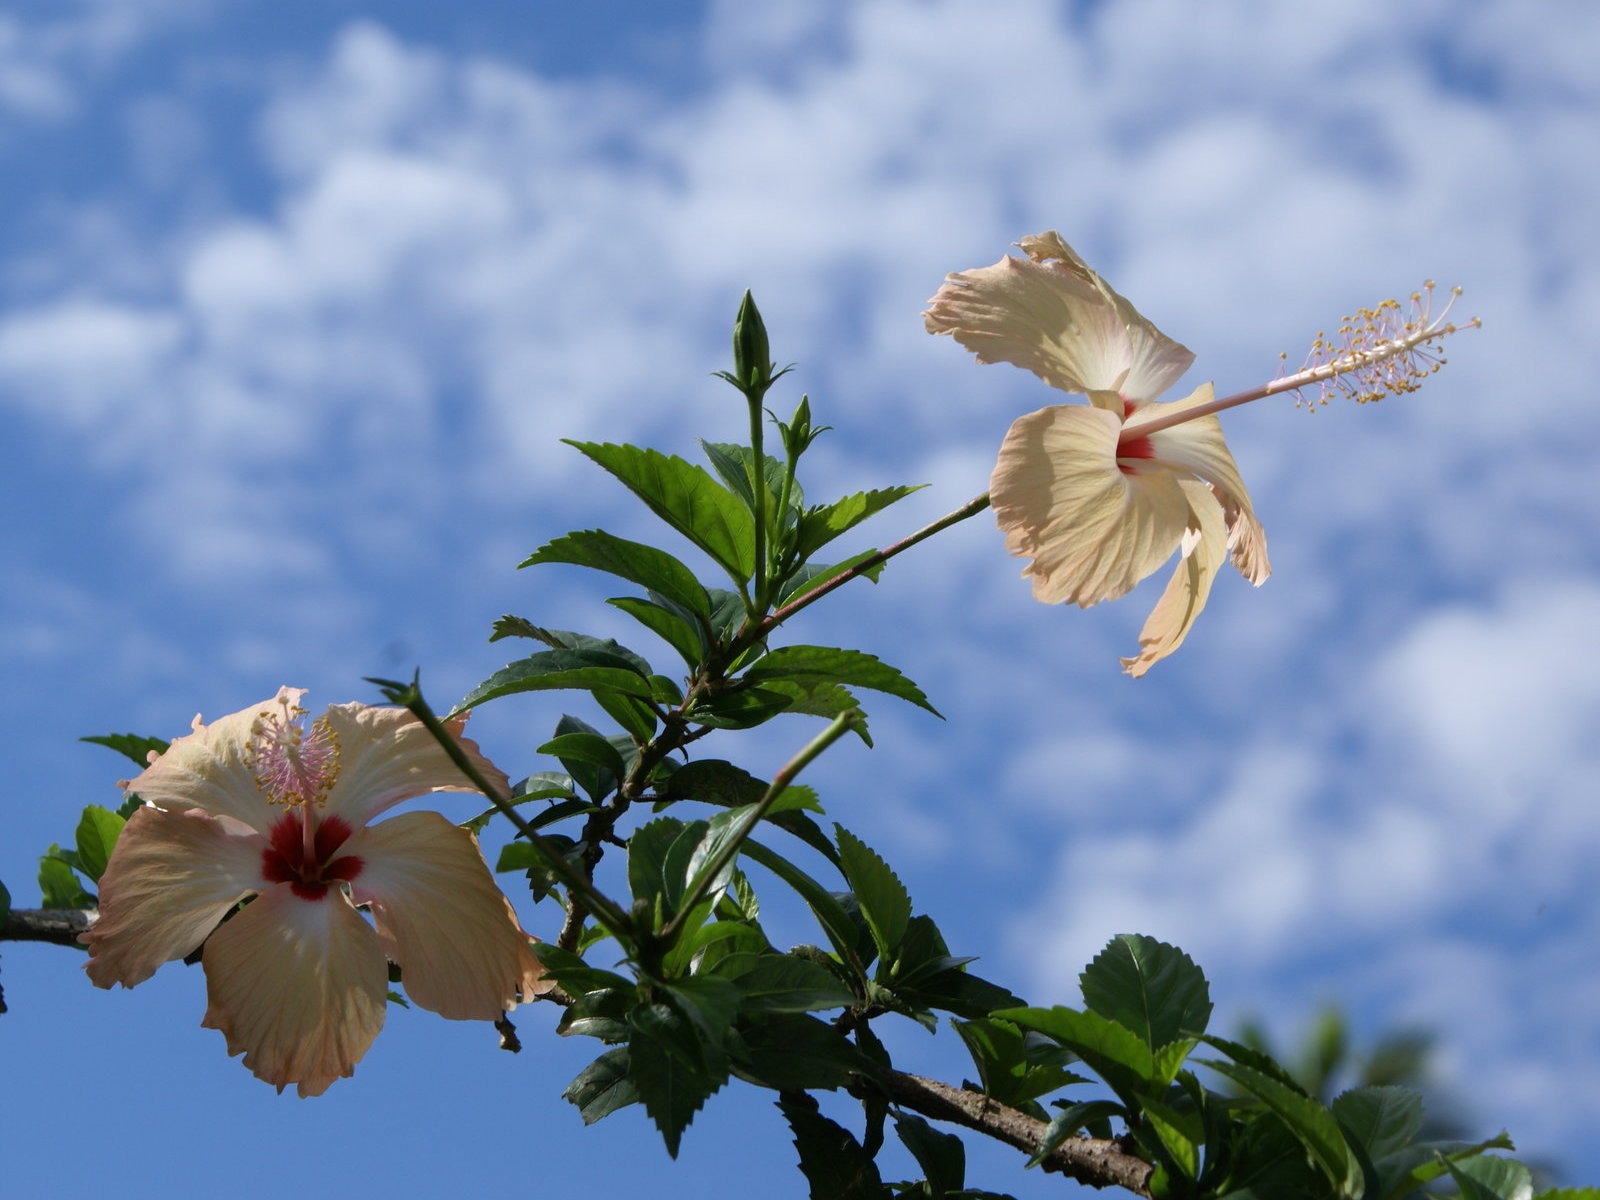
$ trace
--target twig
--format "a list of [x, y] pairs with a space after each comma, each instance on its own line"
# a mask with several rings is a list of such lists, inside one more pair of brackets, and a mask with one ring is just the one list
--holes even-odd
[[86, 931], [98, 916], [98, 910], [62, 909], [11, 909], [8, 917], [0, 926], [0, 940], [43, 942], [72, 947], [78, 945], [78, 936]]

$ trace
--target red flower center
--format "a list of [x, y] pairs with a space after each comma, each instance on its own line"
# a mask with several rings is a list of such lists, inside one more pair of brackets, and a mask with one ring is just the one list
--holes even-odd
[[[1152, 459], [1157, 457], [1149, 436], [1120, 437], [1116, 452], [1119, 469], [1125, 474], [1136, 474], [1136, 468], [1123, 464], [1122, 459]], [[1134, 403], [1124, 398], [1124, 422], [1130, 417], [1137, 407]]]
[[305, 806], [298, 806], [285, 812], [271, 827], [268, 846], [262, 852], [262, 875], [270, 883], [289, 883], [295, 895], [308, 900], [321, 900], [333, 884], [354, 880], [363, 868], [363, 859], [353, 855], [340, 856], [336, 853], [353, 832], [347, 822], [335, 815], [318, 822], [308, 843], [304, 821], [317, 819]]

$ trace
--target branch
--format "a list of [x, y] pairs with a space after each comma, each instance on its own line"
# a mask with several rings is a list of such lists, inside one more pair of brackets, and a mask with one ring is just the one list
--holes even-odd
[[62, 909], [11, 909], [8, 917], [0, 926], [0, 940], [43, 942], [66, 946], [79, 946], [78, 936], [86, 931], [98, 916], [98, 910]]
[[[894, 1103], [933, 1118], [962, 1126], [1012, 1146], [1031, 1155], [1042, 1144], [1048, 1124], [976, 1092], [889, 1068], [875, 1077]], [[1149, 1198], [1149, 1180], [1154, 1168], [1149, 1162], [1127, 1152], [1118, 1141], [1076, 1136], [1070, 1137], [1040, 1163], [1043, 1170], [1061, 1173], [1079, 1182], [1098, 1188], [1116, 1186]]]

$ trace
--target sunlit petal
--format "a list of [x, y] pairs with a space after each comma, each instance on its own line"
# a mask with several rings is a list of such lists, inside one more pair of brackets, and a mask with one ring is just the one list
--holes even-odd
[[81, 939], [89, 946], [88, 976], [98, 987], [133, 986], [149, 977], [161, 965], [195, 951], [237, 901], [265, 886], [260, 870], [264, 840], [245, 826], [196, 812], [164, 812], [147, 806], [131, 814], [100, 881], [98, 920]]
[[1165, 337], [1088, 266], [1052, 231], [1020, 242], [1029, 259], [1007, 256], [992, 266], [949, 275], [924, 314], [928, 332], [950, 334], [982, 362], [1010, 362], [1033, 372], [1050, 385], [1072, 393], [1108, 389], [1139, 399], [1155, 396], [1185, 371], [1194, 358], [1187, 349]]
[[1205, 484], [1195, 480], [1180, 480], [1180, 484], [1192, 507], [1193, 522], [1180, 543], [1181, 557], [1166, 588], [1140, 632], [1141, 653], [1136, 657], [1121, 659], [1124, 668], [1132, 677], [1140, 677], [1155, 663], [1174, 652], [1183, 641], [1206, 602], [1217, 571], [1226, 556], [1226, 531], [1222, 508]]
[[300, 899], [286, 885], [270, 888], [219, 929], [207, 942], [203, 957], [210, 1000], [203, 1024], [224, 1032], [229, 1055], [243, 1053], [245, 1067], [280, 1090], [294, 1083], [302, 1097], [319, 1095], [339, 1077], [349, 1076], [380, 1030], [386, 1013], [387, 965], [376, 934], [336, 889], [319, 900]]
[[386, 955], [401, 966], [405, 993], [420, 1006], [449, 1018], [492, 1020], [547, 986], [508, 901], [496, 886], [473, 836], [434, 812], [413, 812], [394, 817], [356, 832], [345, 847], [363, 860], [363, 868], [351, 886], [357, 903], [369, 903]]
[[1032, 578], [1035, 598], [1047, 603], [1071, 602], [1085, 607], [1126, 593], [1169, 558], [1190, 523], [1190, 505], [1177, 479], [1165, 471], [1131, 474], [1118, 467], [1116, 451], [1121, 422], [1103, 409], [1083, 406], [1054, 406], [1020, 417], [1006, 434], [990, 484], [991, 502], [1010, 553], [1033, 559], [1022, 575]]
[[[472, 791], [477, 790], [420, 721], [406, 709], [350, 703], [330, 706], [323, 718], [338, 744], [339, 774], [326, 799], [325, 813], [340, 816], [356, 829], [400, 801], [435, 791]], [[474, 742], [460, 735], [466, 721], [460, 718], [444, 723], [483, 776], [509, 795], [509, 779], [483, 756]]]
[[[253, 725], [261, 714], [275, 708], [277, 701], [269, 700], [205, 724], [197, 715], [191, 733], [178, 738], [142, 773], [127, 783], [127, 788], [151, 804], [168, 809], [195, 809], [241, 821], [264, 834], [278, 813], [256, 783], [248, 758]], [[286, 689], [297, 697], [299, 689]]]

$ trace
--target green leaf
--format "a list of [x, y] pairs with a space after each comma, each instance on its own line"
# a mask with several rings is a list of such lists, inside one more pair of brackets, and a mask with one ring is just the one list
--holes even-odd
[[537, 748], [536, 753], [554, 756], [571, 770], [570, 764], [588, 764], [610, 773], [618, 781], [627, 774], [628, 766], [618, 748], [605, 736], [592, 732], [576, 731], [558, 735]]
[[11, 908], [11, 896], [4, 884], [0, 881], [0, 931], [3, 931], [8, 921]]
[[[796, 568], [785, 581], [779, 595], [778, 607], [785, 606], [850, 570], [877, 554], [877, 550], [867, 550], [835, 564], [806, 563]], [[880, 562], [861, 571], [859, 577], [865, 578], [874, 583], [880, 578], [887, 563]]]
[[744, 992], [743, 1011], [758, 1013], [797, 1013], [847, 1007], [855, 1002], [856, 996], [825, 967], [790, 954], [734, 953], [716, 963], [716, 975], [734, 981]]
[[1600, 1200], [1600, 1187], [1564, 1187], [1549, 1189], [1538, 1193], [1534, 1200]]
[[859, 957], [861, 934], [840, 901], [830, 892], [795, 865], [752, 838], [745, 842], [741, 853], [775, 874], [798, 893], [811, 909], [836, 952], [848, 962]]
[[[575, 796], [573, 781], [569, 775], [559, 772], [538, 772], [513, 785], [510, 803], [514, 807], [541, 800], [558, 800], [556, 804], [551, 805], [531, 818], [524, 818], [531, 827], [540, 829], [571, 816], [584, 814], [593, 810], [593, 804]], [[460, 823], [462, 828], [475, 834], [481, 834], [491, 820], [502, 811], [497, 807], [490, 807], [467, 821]]]
[[1360, 1197], [1364, 1186], [1364, 1178], [1360, 1163], [1332, 1113], [1319, 1102], [1292, 1089], [1271, 1076], [1243, 1065], [1209, 1059], [1202, 1064], [1229, 1079], [1276, 1114], [1299, 1140], [1339, 1196]]
[[620, 597], [608, 599], [607, 603], [630, 615], [674, 649], [690, 668], [698, 667], [709, 648], [704, 626], [682, 606], [667, 601], [658, 594], [653, 594], [654, 598]]
[[925, 484], [859, 492], [828, 504], [814, 507], [804, 513], [799, 520], [793, 553], [796, 561], [805, 561], [824, 546], [856, 525], [918, 490]]
[[1512, 1150], [1515, 1146], [1504, 1131], [1492, 1138], [1476, 1144], [1452, 1143], [1420, 1143], [1407, 1146], [1373, 1163], [1380, 1184], [1373, 1195], [1388, 1200], [1410, 1197], [1417, 1189], [1447, 1173], [1447, 1162], [1457, 1162], [1474, 1157], [1492, 1149]]
[[799, 1156], [799, 1165], [809, 1184], [809, 1200], [885, 1200], [888, 1195], [872, 1157], [847, 1130], [802, 1103], [783, 1100], [778, 1106], [789, 1124]]
[[933, 1195], [939, 1198], [964, 1188], [966, 1165], [964, 1145], [959, 1137], [933, 1129], [926, 1121], [908, 1112], [902, 1112], [895, 1115], [896, 1133], [921, 1167]]
[[732, 1049], [734, 1072], [751, 1083], [781, 1091], [844, 1088], [859, 1077], [871, 1075], [872, 1065], [865, 1056], [828, 1022], [804, 1014], [776, 1014], [744, 1020]]
[[100, 805], [91, 805], [84, 808], [75, 836], [78, 869], [91, 880], [98, 882], [112, 853], [125, 822], [123, 818]]
[[1131, 1030], [1153, 1051], [1186, 1035], [1203, 1034], [1212, 1009], [1207, 982], [1199, 967], [1183, 951], [1145, 935], [1125, 934], [1114, 937], [1079, 977], [1086, 1006]]
[[1531, 1200], [1533, 1194], [1532, 1175], [1527, 1167], [1516, 1161], [1496, 1156], [1480, 1155], [1455, 1162], [1447, 1162], [1447, 1169], [1460, 1190], [1461, 1200]]
[[95, 907], [97, 899], [83, 888], [66, 855], [71, 854], [52, 845], [49, 851], [41, 857], [38, 880], [42, 898], [41, 907], [49, 909], [87, 909]]
[[839, 846], [842, 870], [854, 893], [882, 958], [890, 961], [905, 935], [912, 915], [911, 901], [904, 886], [885, 861], [842, 826], [835, 825], [835, 834]]
[[[692, 800], [728, 807], [741, 807], [758, 802], [769, 785], [725, 760], [705, 759], [686, 763], [667, 779], [661, 789], [662, 798], [669, 801]], [[787, 788], [774, 801], [764, 819], [805, 842], [837, 864], [838, 854], [832, 843], [814, 821], [798, 809], [804, 808], [821, 809], [811, 788], [797, 785]]]
[[862, 687], [896, 696], [940, 716], [919, 688], [894, 667], [865, 652], [808, 645], [791, 645], [772, 650], [747, 670], [741, 678], [753, 682], [781, 679], [818, 679], [830, 683]]
[[754, 573], [754, 525], [749, 509], [703, 469], [677, 457], [629, 445], [563, 440], [619, 479], [655, 513], [724, 568], [737, 583], [744, 585]]
[[653, 669], [647, 659], [612, 639], [603, 639], [570, 631], [549, 629], [537, 626], [520, 618], [502, 617], [495, 624], [495, 636], [491, 636], [491, 642], [506, 634], [501, 632], [504, 622], [513, 622], [516, 635], [539, 641], [553, 649], [595, 653], [600, 655], [622, 659], [641, 675], [649, 676]]
[[[616, 789], [636, 755], [636, 749], [628, 736], [608, 738], [580, 719], [570, 715], [564, 715], [557, 723], [551, 745], [572, 746], [575, 752], [569, 753], [564, 749], [555, 752], [574, 785], [597, 803]], [[612, 758], [598, 743], [607, 743], [624, 764], [624, 770], [620, 775]], [[564, 740], [572, 735], [583, 735], [583, 740], [568, 742]]]
[[1369, 1086], [1348, 1090], [1333, 1100], [1331, 1111], [1352, 1143], [1359, 1147], [1371, 1160], [1376, 1161], [1410, 1144], [1424, 1124], [1424, 1112], [1421, 1098], [1413, 1092], [1397, 1086]]
[[142, 769], [149, 765], [150, 756], [152, 752], [158, 755], [164, 753], [170, 744], [167, 740], [131, 734], [113, 734], [109, 735], [81, 737], [79, 741], [105, 746], [122, 754], [138, 765]]
[[1031, 1168], [1041, 1163], [1068, 1138], [1093, 1121], [1104, 1121], [1125, 1115], [1123, 1106], [1113, 1101], [1101, 1099], [1063, 1105], [1061, 1111], [1050, 1121], [1045, 1134], [1026, 1165]]
[[563, 949], [550, 942], [538, 942], [531, 946], [531, 951], [545, 969], [546, 974], [570, 994], [577, 996], [596, 991], [609, 990], [634, 991], [634, 981], [623, 975], [592, 966], [578, 955]]
[[[714, 470], [731, 492], [737, 496], [754, 513], [754, 494], [750, 484], [753, 453], [751, 447], [729, 443], [712, 443], [702, 439], [700, 444]], [[769, 455], [764, 455], [764, 479], [768, 494], [767, 508], [770, 513], [781, 491], [786, 468], [782, 462]], [[791, 506], [801, 503], [799, 485], [796, 481], [791, 486]]]
[[830, 720], [843, 713], [853, 711], [859, 715], [851, 728], [869, 748], [873, 745], [865, 716], [856, 697], [844, 687], [818, 678], [801, 679], [765, 679], [761, 690], [787, 697], [789, 701], [782, 711], [819, 717]]
[[1152, 1052], [1138, 1037], [1121, 1024], [1094, 1012], [1082, 1012], [1057, 1005], [1049, 1009], [1030, 1007], [1000, 1010], [994, 1016], [1046, 1034], [1075, 1053], [1112, 1088], [1128, 1107], [1137, 1108], [1141, 1098], [1159, 1085]]
[[1142, 1114], [1167, 1158], [1185, 1179], [1193, 1180], [1198, 1176], [1200, 1165], [1200, 1149], [1205, 1140], [1203, 1114], [1192, 1108], [1181, 1109], [1148, 1095], [1142, 1102]]
[[740, 687], [699, 702], [687, 715], [689, 720], [710, 728], [727, 729], [746, 729], [761, 725], [788, 709], [793, 700], [793, 696], [778, 691], [753, 687]]
[[[645, 901], [653, 906], [663, 920], [672, 915], [676, 901], [682, 894], [682, 878], [671, 879], [667, 864], [668, 855], [674, 844], [685, 831], [685, 822], [666, 817], [653, 820], [635, 829], [628, 841], [628, 878], [630, 890], [636, 902]], [[699, 822], [700, 832], [704, 831], [705, 823]]]
[[953, 1025], [973, 1060], [984, 1094], [999, 1103], [1023, 1110], [1042, 1119], [1044, 1111], [1036, 1102], [1038, 1098], [1070, 1085], [1087, 1082], [1085, 1077], [1066, 1069], [1062, 1061], [1070, 1055], [1058, 1050], [1044, 1062], [1028, 1051], [1046, 1040], [1037, 1033], [1024, 1034], [1015, 1024], [990, 1018], [979, 1018], [971, 1021], [956, 1020]]
[[[705, 1063], [705, 1056], [690, 1021], [668, 1004], [641, 1005], [628, 1014], [633, 1033], [629, 1043], [631, 1071], [638, 1097], [661, 1134], [669, 1156], [676, 1158], [683, 1133], [707, 1098], [716, 1092], [726, 1080], [726, 1069], [719, 1071]], [[691, 1056], [690, 1047], [702, 1052]]]
[[506, 666], [472, 689], [452, 710], [453, 715], [505, 696], [532, 691], [557, 690], [612, 691], [648, 700], [652, 696], [648, 677], [638, 672], [626, 658], [602, 651], [551, 650], [540, 652]]
[[654, 547], [620, 538], [601, 530], [571, 532], [546, 544], [518, 566], [525, 567], [545, 563], [563, 563], [588, 567], [628, 580], [664, 597], [700, 619], [710, 621], [713, 613], [712, 600], [690, 569], [675, 557]]
[[1268, 1054], [1241, 1043], [1213, 1034], [1202, 1034], [1200, 1041], [1224, 1052], [1233, 1060], [1273, 1079], [1301, 1096], [1309, 1095], [1291, 1073]]
[[638, 1091], [631, 1076], [629, 1050], [624, 1047], [606, 1051], [580, 1073], [561, 1095], [578, 1108], [585, 1124], [592, 1124], [621, 1108], [638, 1101]]

